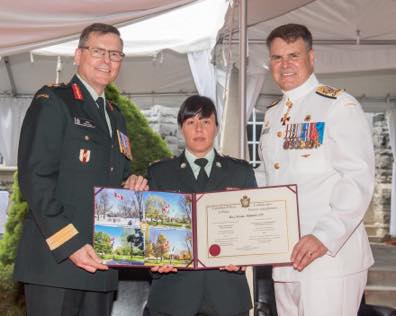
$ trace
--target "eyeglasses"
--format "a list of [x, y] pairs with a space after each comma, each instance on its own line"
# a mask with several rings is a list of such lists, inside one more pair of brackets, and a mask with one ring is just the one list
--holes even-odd
[[105, 58], [106, 54], [107, 53], [108, 53], [109, 59], [114, 62], [119, 62], [124, 58], [125, 54], [122, 52], [114, 50], [108, 50], [101, 48], [85, 46], [81, 46], [80, 49], [87, 49], [90, 53], [90, 55], [94, 58]]

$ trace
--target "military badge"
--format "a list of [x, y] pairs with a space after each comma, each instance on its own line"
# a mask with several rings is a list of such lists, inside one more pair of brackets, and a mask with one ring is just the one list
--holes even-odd
[[290, 99], [288, 99], [285, 104], [287, 108], [286, 112], [285, 112], [280, 121], [281, 121], [282, 125], [284, 126], [289, 123], [290, 119], [290, 115], [289, 114], [291, 109], [293, 105], [293, 104]]
[[318, 86], [316, 90], [316, 93], [320, 95], [328, 98], [335, 99], [341, 94], [343, 90], [341, 89], [334, 88], [329, 86], [321, 85], [322, 86]]
[[246, 208], [250, 206], [250, 198], [247, 196], [245, 195], [240, 199], [241, 205], [244, 208]]
[[133, 159], [131, 149], [131, 147], [128, 136], [123, 133], [119, 130], [117, 128], [117, 132], [119, 147], [120, 153], [122, 154], [130, 160], [132, 160]]
[[72, 85], [72, 89], [74, 97], [74, 99], [81, 101], [83, 101], [84, 100], [83, 95], [81, 91], [80, 87], [77, 83], [73, 83]]
[[87, 149], [80, 149], [79, 160], [83, 163], [85, 164], [89, 162], [90, 160], [90, 155], [91, 151]]
[[94, 122], [90, 120], [86, 119], [78, 118], [79, 117], [74, 117], [74, 124], [79, 126], [91, 128], [95, 128]]

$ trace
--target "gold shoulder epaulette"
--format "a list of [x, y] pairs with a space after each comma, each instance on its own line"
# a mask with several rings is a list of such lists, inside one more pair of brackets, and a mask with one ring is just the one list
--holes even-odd
[[34, 98], [35, 99], [49, 99], [49, 95], [46, 93], [38, 93], [40, 94], [36, 94]]
[[161, 159], [155, 160], [149, 163], [149, 167], [150, 166], [163, 162], [168, 161], [175, 158], [175, 156], [171, 156], [173, 157], [166, 157]]
[[276, 105], [280, 102], [281, 98], [280, 98], [276, 100], [274, 100], [268, 107], [267, 105], [267, 109], [271, 108]]
[[339, 89], [324, 85], [320, 85], [322, 86], [318, 86], [316, 90], [316, 93], [320, 95], [328, 98], [335, 99], [343, 92], [343, 89]]

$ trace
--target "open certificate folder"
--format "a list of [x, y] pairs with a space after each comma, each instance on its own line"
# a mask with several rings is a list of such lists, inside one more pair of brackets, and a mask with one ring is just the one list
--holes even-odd
[[230, 264], [239, 265], [256, 265], [288, 263], [294, 246], [299, 239], [299, 225], [297, 191], [296, 185], [290, 185], [240, 190], [190, 194], [152, 191], [138, 192], [125, 189], [103, 188], [95, 187], [94, 245], [96, 252], [110, 266], [141, 267], [170, 264], [180, 269], [197, 269], [216, 268]]

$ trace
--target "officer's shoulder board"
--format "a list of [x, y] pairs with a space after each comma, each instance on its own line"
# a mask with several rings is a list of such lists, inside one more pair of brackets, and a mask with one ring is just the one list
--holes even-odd
[[52, 90], [56, 88], [63, 87], [67, 86], [63, 83], [59, 84], [48, 84], [46, 85], [42, 88], [35, 94], [34, 99], [48, 99], [50, 98], [50, 94], [46, 92], [46, 89], [48, 89]]
[[52, 84], [48, 84], [45, 86], [51, 89], [61, 88], [65, 88], [68, 86], [64, 83], [50, 83]]
[[176, 158], [177, 157], [173, 156], [171, 157], [167, 157], [157, 160], [150, 162], [149, 167], [150, 165], [150, 167], [159, 165], [165, 162], [171, 161], [172, 160]]
[[278, 104], [281, 100], [281, 98], [274, 100], [271, 104], [267, 106], [267, 109], [269, 109], [273, 107]]
[[321, 96], [333, 99], [337, 99], [337, 98], [343, 91], [343, 89], [334, 88], [329, 86], [323, 85], [319, 85], [316, 90], [316, 94], [321, 95]]

